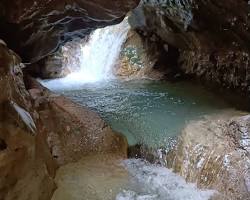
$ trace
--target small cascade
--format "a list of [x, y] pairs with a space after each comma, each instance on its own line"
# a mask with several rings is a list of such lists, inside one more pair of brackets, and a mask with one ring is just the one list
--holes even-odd
[[[68, 75], [67, 77], [53, 80], [41, 81], [43, 85], [51, 89], [59, 89], [70, 88], [81, 85], [87, 83], [96, 82], [113, 78], [112, 69], [115, 65], [118, 58], [120, 54], [121, 48], [126, 39], [129, 29], [129, 25], [126, 17], [120, 24], [99, 29], [95, 30], [91, 35], [87, 43], [79, 45], [80, 50], [79, 61], [80, 69]], [[68, 65], [72, 65], [69, 62]]]

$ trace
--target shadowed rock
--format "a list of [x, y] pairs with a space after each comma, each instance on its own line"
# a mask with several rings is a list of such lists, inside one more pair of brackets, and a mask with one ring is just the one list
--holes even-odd
[[[244, 95], [249, 94], [250, 76], [249, 55], [250, 49], [248, 44], [250, 41], [250, 36], [249, 27], [250, 29], [249, 17], [250, 7], [248, 1], [244, 0], [188, 0], [161, 1], [155, 0], [149, 1], [144, 0], [140, 7], [134, 11], [130, 20], [131, 25], [140, 33], [145, 40], [153, 43], [157, 43], [162, 46], [166, 46], [171, 45], [179, 51], [179, 55], [175, 57], [170, 57], [165, 62], [165, 67], [170, 69], [169, 64], [170, 62], [178, 63], [178, 68], [188, 75], [193, 75], [210, 84], [219, 85], [228, 88], [235, 89]], [[166, 49], [167, 54], [173, 53]], [[159, 52], [162, 47], [157, 51]], [[153, 38], [159, 38], [158, 40]]]
[[1, 27], [0, 38], [3, 38], [11, 49], [15, 50], [23, 59], [25, 63], [33, 63], [53, 53], [60, 48], [58, 47], [71, 39], [79, 37], [82, 38], [86, 36], [94, 29], [108, 25], [114, 24], [120, 22], [129, 10], [133, 8], [138, 4], [139, 0], [115, 0], [117, 1], [109, 0], [71, 0], [69, 1], [63, 0], [4, 0], [0, 2], [0, 23]]

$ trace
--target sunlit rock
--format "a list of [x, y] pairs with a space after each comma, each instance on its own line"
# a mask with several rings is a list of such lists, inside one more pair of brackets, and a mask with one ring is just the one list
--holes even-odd
[[167, 155], [167, 165], [176, 172], [185, 177], [187, 181], [196, 182], [199, 187], [214, 189], [220, 192], [220, 195], [214, 199], [224, 199], [228, 200], [243, 199], [248, 199], [250, 194], [249, 188], [250, 166], [250, 156], [249, 152], [250, 148], [250, 115], [244, 116], [242, 115], [246, 113], [229, 112], [216, 116], [212, 116], [205, 120], [190, 123], [183, 131], [178, 143], [176, 147]]

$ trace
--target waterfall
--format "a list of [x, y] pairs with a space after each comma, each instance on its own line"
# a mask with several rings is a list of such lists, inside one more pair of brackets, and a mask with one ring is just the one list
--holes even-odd
[[[109, 79], [113, 78], [112, 69], [115, 65], [118, 58], [120, 54], [121, 48], [127, 37], [127, 34], [129, 30], [129, 25], [126, 17], [120, 24], [99, 29], [95, 30], [91, 35], [87, 43], [83, 44], [79, 44], [80, 51], [79, 60], [80, 69], [70, 74], [64, 78], [46, 81], [41, 81], [42, 84], [51, 89], [58, 89], [68, 87], [72, 87], [80, 85], [87, 83], [100, 81]], [[67, 64], [70, 65], [70, 63]]]

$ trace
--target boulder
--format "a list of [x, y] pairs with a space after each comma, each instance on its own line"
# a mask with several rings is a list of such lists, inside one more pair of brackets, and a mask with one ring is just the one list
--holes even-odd
[[184, 177], [190, 182], [195, 182], [199, 187], [212, 189], [218, 191], [218, 194], [213, 198], [215, 199], [224, 200], [249, 199], [250, 195], [250, 115], [242, 115], [246, 113], [227, 112], [217, 116], [211, 116], [204, 120], [193, 122], [187, 125], [183, 131], [175, 148], [168, 153], [166, 158], [167, 166]]
[[118, 155], [122, 158], [127, 158], [127, 149], [128, 147], [126, 138], [120, 134], [116, 133], [101, 119], [99, 115], [87, 108], [77, 104], [60, 95], [56, 95], [51, 92], [32, 79], [31, 80], [33, 86], [28, 90], [33, 98], [33, 102], [38, 112], [40, 121], [42, 125], [42, 130], [47, 134], [46, 138], [52, 155], [59, 165], [63, 165], [72, 162], [76, 161], [85, 156], [96, 154], [112, 153]]

